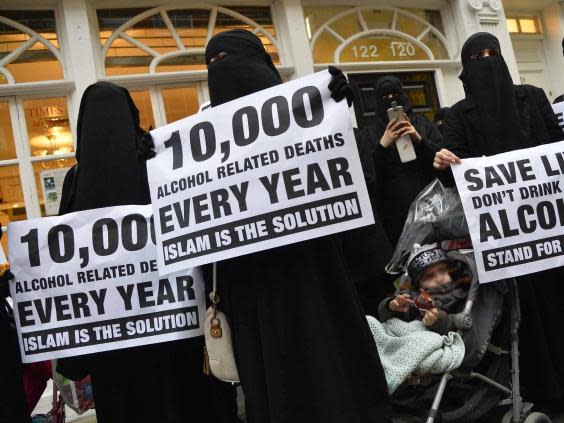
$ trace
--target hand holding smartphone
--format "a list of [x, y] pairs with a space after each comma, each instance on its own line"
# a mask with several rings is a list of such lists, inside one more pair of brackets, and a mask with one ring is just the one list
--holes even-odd
[[[410, 136], [406, 134], [397, 139], [396, 144], [400, 158], [401, 162], [404, 163], [415, 160], [416, 156], [415, 150]], [[395, 101], [394, 101], [391, 108], [387, 110], [388, 115], [390, 122], [394, 120], [402, 121], [403, 120], [408, 120], [403, 108], [400, 104], [399, 107]]]

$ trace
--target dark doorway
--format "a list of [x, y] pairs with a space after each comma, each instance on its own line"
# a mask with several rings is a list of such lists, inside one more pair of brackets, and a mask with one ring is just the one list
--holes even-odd
[[413, 112], [422, 114], [432, 121], [436, 112], [438, 111], [440, 107], [434, 76], [434, 72], [381, 72], [377, 73], [349, 74], [348, 77], [355, 94], [355, 99], [354, 103], [357, 123], [359, 129], [371, 124], [375, 113], [374, 85], [381, 76], [386, 75], [393, 75], [399, 78], [402, 82], [402, 84], [407, 93], [413, 107]]

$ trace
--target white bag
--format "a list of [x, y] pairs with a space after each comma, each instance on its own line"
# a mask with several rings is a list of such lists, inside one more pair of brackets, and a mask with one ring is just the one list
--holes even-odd
[[216, 309], [220, 299], [217, 294], [217, 286], [216, 265], [214, 262], [213, 267], [213, 290], [210, 296], [213, 305], [207, 309], [205, 317], [204, 328], [205, 342], [204, 361], [204, 373], [210, 374], [223, 381], [231, 383], [239, 383], [239, 377], [235, 361], [230, 327], [225, 314]]

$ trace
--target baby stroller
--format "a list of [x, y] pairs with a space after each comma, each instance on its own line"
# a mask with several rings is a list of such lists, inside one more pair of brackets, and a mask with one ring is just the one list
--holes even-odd
[[445, 188], [437, 179], [424, 189], [412, 204], [401, 236], [393, 256], [386, 269], [389, 273], [396, 274], [403, 273], [414, 244], [424, 244], [440, 243], [450, 257], [468, 266], [472, 278], [463, 311], [455, 315], [455, 324], [465, 343], [465, 358], [457, 370], [441, 375], [411, 376], [392, 397], [392, 402], [400, 417], [405, 411], [420, 414], [420, 410], [424, 410], [423, 422], [431, 423], [438, 421], [451, 422], [485, 422], [485, 416], [498, 406], [511, 406], [501, 419], [501, 423], [520, 422], [529, 423], [552, 422], [544, 413], [532, 412], [533, 404], [522, 400], [519, 379], [519, 348], [518, 335], [520, 320], [520, 309], [517, 285], [514, 279], [479, 285], [466, 221], [458, 194], [454, 188]]

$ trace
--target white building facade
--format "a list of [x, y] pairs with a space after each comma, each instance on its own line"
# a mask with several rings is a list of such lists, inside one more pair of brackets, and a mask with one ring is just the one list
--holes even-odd
[[564, 92], [564, 61], [562, 50], [564, 31], [564, 0], [451, 0], [358, 0], [354, 2], [326, 0], [223, 1], [219, 3], [201, 3], [193, 1], [129, 0], [0, 0], [0, 221], [4, 227], [10, 221], [53, 214], [52, 203], [57, 200], [64, 170], [73, 165], [76, 142], [76, 120], [82, 93], [88, 85], [101, 80], [111, 81], [128, 88], [140, 112], [144, 129], [164, 125], [196, 112], [200, 104], [208, 100], [204, 47], [211, 36], [226, 29], [245, 28], [259, 35], [285, 79], [289, 79], [309, 74], [333, 64], [347, 72], [357, 95], [352, 119], [360, 126], [369, 124], [373, 111], [372, 85], [382, 73], [396, 73], [404, 82], [416, 111], [432, 118], [439, 107], [451, 105], [465, 95], [458, 77], [461, 69], [460, 47], [468, 36], [478, 31], [488, 31], [498, 36], [506, 60], [516, 83], [531, 83], [542, 87], [551, 100]]

